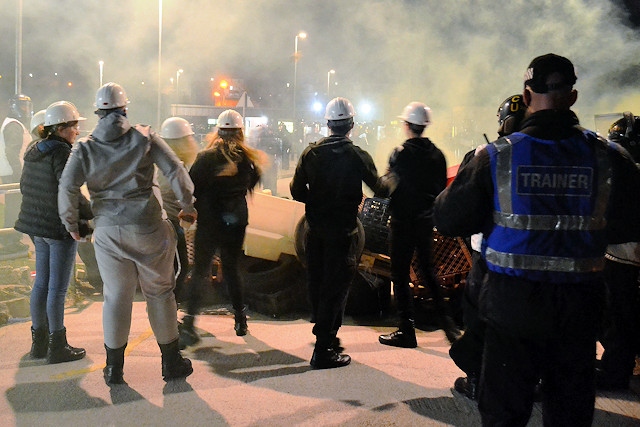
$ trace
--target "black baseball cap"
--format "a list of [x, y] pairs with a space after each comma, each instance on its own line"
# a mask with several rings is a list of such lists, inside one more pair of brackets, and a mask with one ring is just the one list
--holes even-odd
[[[530, 87], [535, 93], [545, 93], [565, 87], [571, 88], [575, 83], [577, 79], [574, 67], [570, 60], [566, 58], [552, 53], [549, 53], [533, 59], [527, 69], [524, 76], [524, 85]], [[561, 80], [550, 84], [547, 83], [549, 76], [558, 72], [561, 76]]]

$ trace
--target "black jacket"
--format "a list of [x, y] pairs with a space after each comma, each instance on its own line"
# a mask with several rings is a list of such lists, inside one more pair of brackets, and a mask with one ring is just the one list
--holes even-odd
[[[487, 150], [481, 150], [466, 166], [460, 169], [454, 181], [437, 197], [434, 207], [434, 218], [438, 231], [444, 235], [465, 237], [478, 232], [489, 233], [493, 225], [493, 184], [489, 156]], [[640, 236], [640, 171], [626, 150], [619, 148], [609, 147], [608, 151], [612, 167], [612, 187], [607, 214], [607, 237], [610, 244], [639, 240]], [[536, 138], [550, 141], [567, 138], [581, 132], [577, 118], [572, 111], [543, 110], [532, 114], [523, 121], [521, 132]]]
[[[195, 206], [198, 212], [198, 226], [220, 226], [229, 225], [243, 227], [248, 224], [248, 212], [246, 198], [247, 192], [255, 187], [260, 178], [258, 171], [250, 160], [243, 154], [238, 154], [239, 157], [232, 160], [223, 154], [222, 150], [218, 148], [212, 148], [199, 153], [189, 173], [194, 185]], [[224, 168], [231, 167], [233, 162], [237, 168], [237, 173], [225, 176]]]
[[306, 218], [312, 231], [333, 236], [348, 234], [356, 228], [358, 209], [363, 197], [362, 181], [376, 193], [381, 185], [375, 165], [371, 157], [367, 152], [356, 146], [347, 137], [332, 135], [309, 145], [303, 152], [300, 158], [290, 185], [291, 194], [295, 200], [305, 203]]
[[[38, 142], [30, 147], [24, 155], [24, 164], [20, 184], [22, 199], [20, 213], [15, 225], [15, 229], [28, 235], [62, 240], [71, 238], [59, 218], [57, 200], [59, 180], [71, 151], [71, 144], [65, 140], [56, 136], [52, 136], [47, 139]], [[81, 218], [88, 219], [92, 217], [90, 208], [87, 200], [83, 198], [80, 208]]]
[[447, 173], [446, 161], [443, 154], [428, 138], [420, 137], [406, 140], [402, 146], [396, 148], [390, 157], [389, 164], [389, 174], [393, 175], [398, 185], [391, 196], [390, 202], [391, 216], [392, 221], [409, 221], [417, 219], [431, 218], [433, 203], [437, 195], [446, 187]]

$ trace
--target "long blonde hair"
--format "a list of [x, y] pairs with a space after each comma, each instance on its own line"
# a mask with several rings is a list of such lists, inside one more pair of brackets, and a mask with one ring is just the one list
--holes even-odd
[[205, 140], [205, 150], [212, 149], [219, 149], [228, 158], [235, 162], [240, 161], [243, 153], [254, 166], [259, 175], [261, 176], [267, 161], [266, 156], [260, 151], [246, 145], [243, 130], [234, 128], [232, 129], [218, 129], [206, 135]]

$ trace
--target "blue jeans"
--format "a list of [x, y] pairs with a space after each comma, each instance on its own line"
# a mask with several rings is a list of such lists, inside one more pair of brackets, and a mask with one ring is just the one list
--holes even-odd
[[31, 236], [35, 246], [36, 262], [36, 276], [31, 295], [30, 306], [33, 328], [37, 329], [47, 325], [47, 320], [51, 332], [60, 330], [64, 328], [64, 312], [65, 300], [76, 256], [77, 243], [74, 239], [60, 240]]

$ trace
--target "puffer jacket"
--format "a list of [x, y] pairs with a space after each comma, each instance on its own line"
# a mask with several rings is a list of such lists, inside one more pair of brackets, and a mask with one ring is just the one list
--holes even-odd
[[[31, 146], [24, 155], [24, 166], [20, 182], [20, 187], [22, 194], [22, 203], [18, 219], [15, 225], [15, 229], [28, 235], [62, 240], [71, 238], [62, 223], [58, 214], [58, 206], [57, 197], [59, 181], [72, 147], [70, 143], [62, 138], [56, 136], [52, 136]], [[87, 201], [83, 196], [80, 200], [82, 208], [81, 216], [85, 219], [91, 219], [91, 212]]]

